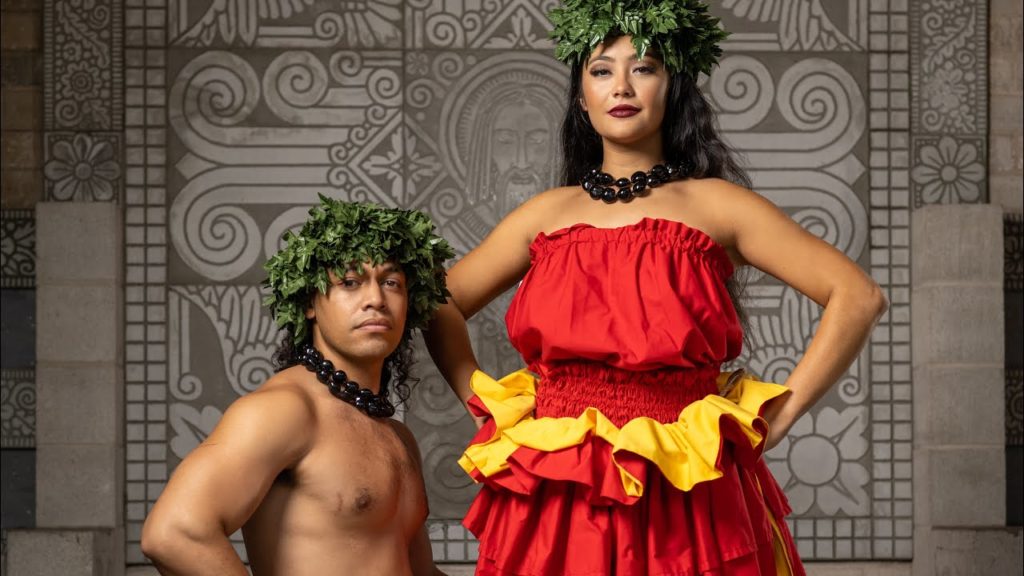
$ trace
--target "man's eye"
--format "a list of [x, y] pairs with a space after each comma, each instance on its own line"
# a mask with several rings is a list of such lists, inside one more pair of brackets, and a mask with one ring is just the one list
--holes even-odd
[[343, 287], [350, 288], [356, 287], [359, 285], [359, 281], [357, 279], [349, 278], [344, 278], [340, 283]]
[[390, 279], [384, 281], [385, 286], [392, 288], [399, 288], [402, 286], [401, 285], [400, 281], [394, 279]]

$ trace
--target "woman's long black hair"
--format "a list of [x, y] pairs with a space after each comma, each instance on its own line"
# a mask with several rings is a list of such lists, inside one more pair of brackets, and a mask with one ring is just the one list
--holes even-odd
[[[714, 111], [692, 78], [683, 73], [670, 74], [665, 111], [661, 131], [664, 161], [679, 165], [688, 165], [694, 168], [688, 178], [721, 178], [745, 187], [752, 187], [749, 178], [734, 156], [734, 152], [722, 139], [718, 133]], [[582, 64], [572, 65], [567, 106], [561, 130], [563, 160], [562, 185], [567, 186], [579, 186], [585, 174], [594, 168], [600, 168], [603, 160], [603, 149], [601, 137], [592, 126], [588, 114], [582, 107], [582, 82], [584, 70]], [[743, 283], [734, 275], [725, 283], [742, 326], [746, 326], [747, 317], [741, 305]]]
[[[411, 331], [406, 327], [399, 345], [385, 360], [382, 373], [380, 393], [386, 395], [393, 391], [397, 406], [407, 401], [411, 393], [411, 387], [420, 381], [411, 375], [411, 370], [415, 360]], [[273, 356], [272, 361], [275, 371], [279, 372], [296, 365], [300, 363], [301, 353], [306, 343], [296, 346], [291, 330], [286, 330], [282, 340]], [[306, 333], [311, 334], [311, 329], [307, 329]]]

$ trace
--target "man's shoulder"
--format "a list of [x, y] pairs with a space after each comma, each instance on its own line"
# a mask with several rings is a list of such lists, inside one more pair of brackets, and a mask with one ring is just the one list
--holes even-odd
[[304, 422], [312, 422], [316, 411], [316, 404], [307, 381], [303, 376], [307, 372], [299, 367], [292, 367], [277, 373], [254, 391], [242, 397], [232, 405], [231, 410], [255, 416], [264, 416], [263, 412], [272, 412], [274, 420], [289, 419], [299, 419]]

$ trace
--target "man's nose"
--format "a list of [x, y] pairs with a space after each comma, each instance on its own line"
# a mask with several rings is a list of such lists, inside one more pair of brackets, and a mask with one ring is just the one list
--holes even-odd
[[379, 282], [373, 281], [369, 281], [364, 284], [364, 308], [375, 308], [379, 309], [385, 307], [385, 301], [383, 289]]

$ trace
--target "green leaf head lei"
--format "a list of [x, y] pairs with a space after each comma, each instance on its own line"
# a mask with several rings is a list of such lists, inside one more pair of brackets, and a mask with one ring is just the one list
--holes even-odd
[[396, 264], [405, 272], [409, 303], [406, 330], [424, 328], [438, 307], [449, 295], [445, 285], [444, 262], [455, 254], [448, 243], [435, 233], [434, 225], [427, 215], [418, 211], [387, 208], [372, 204], [343, 202], [320, 195], [320, 204], [310, 209], [309, 216], [298, 235], [289, 231], [285, 236], [286, 246], [268, 260], [264, 266], [268, 276], [263, 284], [270, 290], [263, 303], [270, 308], [278, 327], [290, 329], [295, 345], [301, 345], [308, 337], [307, 321], [305, 314], [315, 290], [325, 295], [330, 285], [328, 270], [342, 277], [352, 263], [371, 263], [376, 266], [388, 261]]
[[550, 36], [557, 41], [556, 58], [570, 65], [582, 65], [595, 47], [609, 38], [625, 35], [631, 36], [638, 58], [642, 58], [651, 47], [657, 52], [669, 72], [687, 74], [695, 80], [700, 72], [708, 75], [722, 53], [719, 43], [729, 35], [719, 26], [719, 19], [708, 14], [708, 5], [700, 0], [565, 0], [563, 6], [550, 11], [549, 16], [553, 26]]

